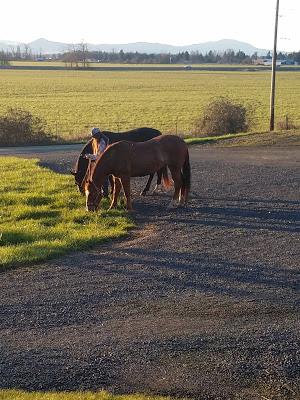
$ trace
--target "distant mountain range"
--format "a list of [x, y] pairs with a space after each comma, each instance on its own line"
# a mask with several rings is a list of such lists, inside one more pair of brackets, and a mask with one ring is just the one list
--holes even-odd
[[[259, 49], [247, 43], [230, 39], [225, 39], [217, 41], [213, 41], [182, 46], [177, 46], [166, 44], [156, 43], [140, 42], [120, 44], [87, 44], [88, 50], [95, 51], [119, 52], [121, 49], [125, 52], [156, 53], [168, 53], [175, 54], [179, 52], [195, 52], [197, 51], [203, 54], [207, 54], [210, 50], [221, 53], [227, 50], [242, 51], [247, 55], [251, 55], [256, 52], [260, 55], [264, 55], [269, 51], [266, 49]], [[22, 52], [27, 45], [34, 54], [54, 54], [66, 52], [72, 48], [73, 44], [51, 41], [41, 38], [29, 43], [0, 40], [0, 50], [10, 50], [19, 46], [20, 46]]]

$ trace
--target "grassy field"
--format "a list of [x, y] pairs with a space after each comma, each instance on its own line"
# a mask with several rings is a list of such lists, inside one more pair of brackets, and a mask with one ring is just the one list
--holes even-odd
[[0, 400], [171, 400], [171, 397], [148, 396], [139, 394], [125, 395], [113, 395], [108, 393], [104, 391], [98, 392], [58, 392], [60, 393], [52, 392], [28, 392], [17, 390], [0, 390]]
[[215, 145], [225, 147], [238, 147], [245, 146], [249, 147], [258, 146], [300, 146], [300, 129], [296, 130], [281, 131], [267, 132], [253, 132], [249, 133], [229, 134], [220, 136], [200, 137], [189, 138], [185, 139], [186, 143], [190, 145], [197, 145], [195, 144], [203, 145], [207, 144], [211, 145]]
[[17, 390], [0, 390], [0, 400], [172, 400], [168, 397], [150, 396], [138, 394], [124, 395], [113, 395], [105, 391], [97, 392], [58, 392], [60, 393], [52, 392], [28, 392]]
[[[94, 213], [86, 213], [85, 208], [85, 199], [75, 191], [73, 177], [65, 175], [58, 174], [37, 165], [37, 160], [29, 160], [7, 157], [1, 157], [0, 184], [0, 203], [1, 207], [0, 216], [0, 268], [28, 264], [63, 254], [68, 251], [83, 249], [107, 239], [118, 237], [126, 234], [133, 224], [123, 210], [105, 211]], [[107, 202], [104, 206], [108, 206]]]
[[[268, 130], [270, 78], [270, 71], [224, 72], [190, 71], [140, 71], [136, 72], [120, 71], [91, 72], [84, 71], [54, 71], [0, 70], [0, 115], [9, 107], [19, 107], [45, 118], [52, 132], [61, 135], [67, 139], [85, 136], [92, 126], [99, 126], [103, 129], [119, 131], [141, 126], [153, 126], [165, 133], [190, 133], [195, 119], [202, 115], [203, 108], [215, 97], [226, 96], [247, 106], [255, 109], [252, 130], [263, 131]], [[300, 96], [300, 72], [278, 72], [277, 90], [276, 119], [281, 121], [287, 113], [295, 123], [300, 124]]]

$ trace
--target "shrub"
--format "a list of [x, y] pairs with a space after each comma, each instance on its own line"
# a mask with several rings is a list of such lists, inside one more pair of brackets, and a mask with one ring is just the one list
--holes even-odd
[[13, 108], [9, 108], [6, 113], [0, 117], [0, 145], [12, 146], [17, 145], [46, 144], [51, 142], [56, 139], [56, 138], [46, 131], [46, 122], [39, 117], [34, 116], [29, 112], [21, 109]]
[[297, 129], [297, 127], [294, 123], [292, 119], [287, 115], [286, 115], [284, 119], [285, 120], [282, 120], [278, 121], [277, 126], [278, 130], [292, 130]]
[[215, 99], [205, 108], [203, 117], [195, 121], [195, 131], [198, 132], [211, 135], [221, 135], [231, 133], [247, 132], [249, 127], [247, 116], [247, 110], [242, 104], [233, 103], [230, 99], [223, 97]]

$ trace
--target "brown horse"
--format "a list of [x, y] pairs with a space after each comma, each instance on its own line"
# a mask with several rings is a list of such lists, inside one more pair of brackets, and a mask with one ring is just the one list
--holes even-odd
[[[92, 138], [86, 144], [82, 149], [76, 163], [75, 168], [71, 172], [75, 179], [75, 183], [78, 187], [81, 194], [84, 195], [84, 186], [86, 181], [89, 177], [94, 165], [94, 162], [90, 160], [85, 156], [88, 154], [96, 154], [98, 150], [95, 150], [94, 146], [97, 145], [97, 140]], [[153, 138], [161, 135], [161, 132], [156, 129], [147, 127], [142, 127], [136, 129], [124, 132], [118, 133], [107, 131], [102, 132], [109, 140], [110, 144], [118, 142], [124, 140], [136, 142], [143, 142], [149, 140]], [[146, 187], [142, 190], [141, 195], [146, 195], [149, 190], [154, 174], [151, 174], [147, 182]], [[157, 182], [154, 191], [160, 186], [161, 182], [161, 171], [159, 171], [157, 175]]]
[[132, 210], [130, 190], [130, 177], [138, 177], [156, 173], [157, 171], [162, 170], [163, 183], [167, 188], [171, 184], [167, 171], [168, 166], [174, 182], [175, 189], [171, 205], [178, 202], [178, 205], [184, 205], [187, 201], [190, 188], [190, 172], [189, 153], [186, 143], [179, 137], [172, 135], [162, 135], [148, 141], [139, 143], [124, 141], [110, 145], [97, 161], [92, 173], [89, 181], [85, 183], [86, 205], [88, 211], [97, 211], [102, 195], [100, 189], [106, 176], [113, 175], [115, 183], [114, 187], [113, 198], [110, 208], [116, 208], [119, 195], [122, 185], [125, 193], [127, 204], [127, 210]]

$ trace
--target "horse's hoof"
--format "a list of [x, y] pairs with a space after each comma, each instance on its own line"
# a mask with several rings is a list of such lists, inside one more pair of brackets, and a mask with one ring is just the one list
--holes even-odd
[[151, 195], [155, 195], [157, 192], [159, 188], [159, 185], [156, 184], [156, 185], [151, 193]]
[[169, 203], [167, 207], [168, 210], [173, 210], [177, 208], [177, 204], [175, 204], [172, 202], [173, 203]]

